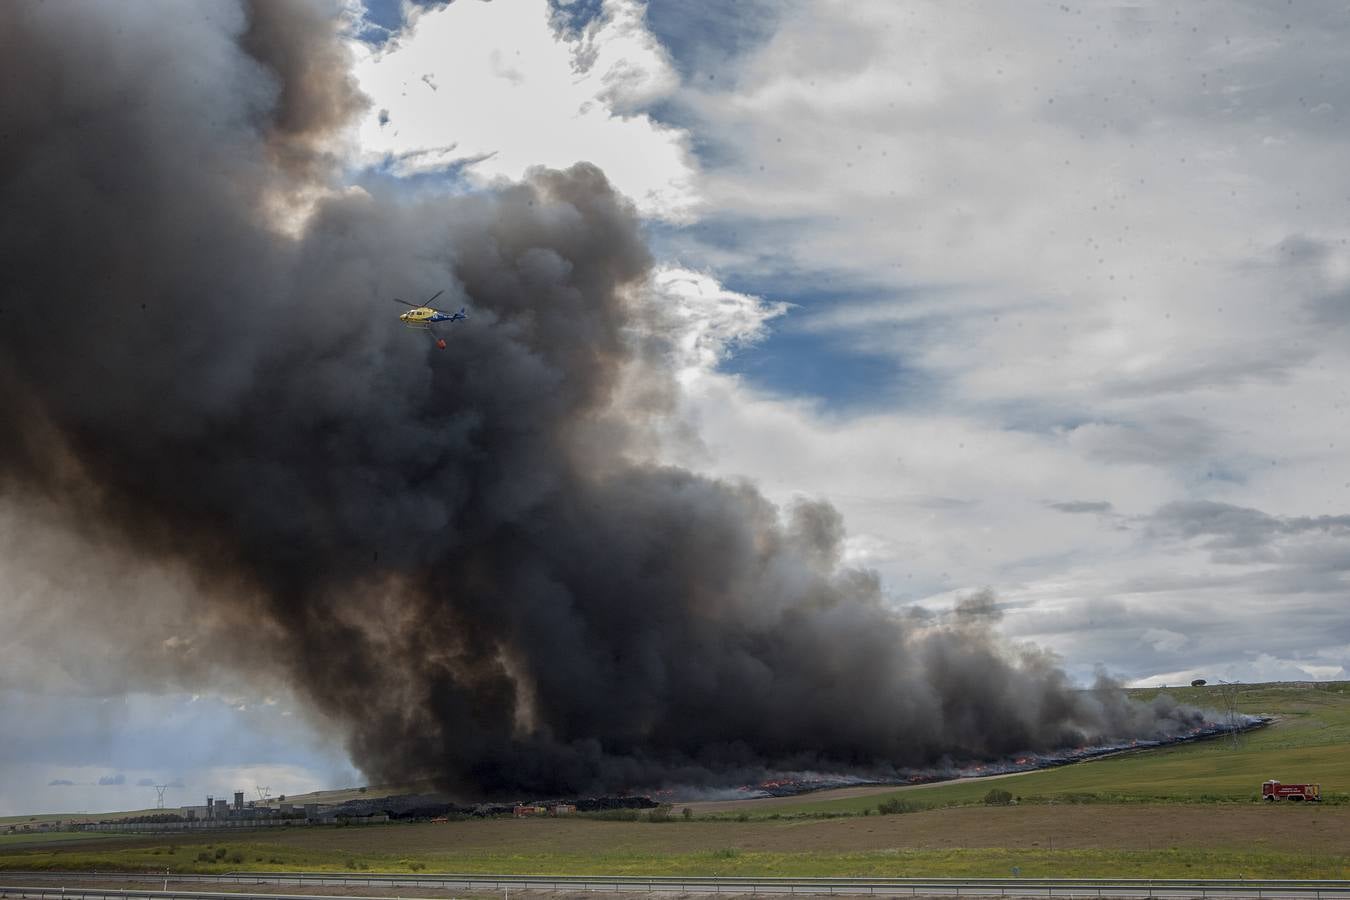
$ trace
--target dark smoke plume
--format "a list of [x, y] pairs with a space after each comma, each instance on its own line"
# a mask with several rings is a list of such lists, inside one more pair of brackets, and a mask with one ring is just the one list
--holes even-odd
[[[421, 201], [336, 184], [341, 129], [364, 102], [350, 80], [336, 20], [326, 6], [298, 3], [14, 3], [0, 4], [0, 498], [52, 516], [106, 556], [186, 567], [199, 603], [195, 655], [179, 659], [179, 675], [222, 657], [207, 647], [225, 626], [249, 622], [247, 664], [281, 672], [313, 707], [345, 729], [354, 762], [383, 782], [426, 776], [469, 794], [547, 793], [722, 781], [772, 769], [886, 770], [948, 758], [984, 758], [1108, 737], [1153, 736], [1191, 724], [1188, 715], [1075, 692], [1048, 657], [999, 645], [992, 634], [993, 598], [975, 596], [944, 624], [896, 614], [871, 573], [840, 567], [843, 522], [828, 504], [802, 503], [782, 514], [753, 488], [647, 462], [648, 426], [675, 391], [644, 282], [651, 264], [631, 208], [591, 165], [534, 173], [525, 183], [460, 197]], [[389, 296], [421, 297], [440, 287], [474, 313], [444, 353], [399, 328]], [[150, 664], [126, 647], [125, 667]]]

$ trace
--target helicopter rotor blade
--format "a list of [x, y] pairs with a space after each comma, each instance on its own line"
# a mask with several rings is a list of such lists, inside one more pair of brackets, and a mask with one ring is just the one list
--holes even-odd
[[391, 298], [393, 301], [407, 306], [414, 309], [421, 308], [414, 304], [403, 300], [399, 298], [395, 297], [396, 298]]
[[424, 306], [429, 307], [432, 302], [444, 292], [444, 288], [435, 294], [430, 297], [423, 305]]

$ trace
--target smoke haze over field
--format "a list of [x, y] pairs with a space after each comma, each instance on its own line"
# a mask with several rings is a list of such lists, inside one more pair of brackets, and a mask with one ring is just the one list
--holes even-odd
[[[97, 546], [110, 592], [140, 567], [182, 567], [192, 601], [173, 638], [150, 655], [119, 647], [132, 678], [191, 684], [223, 664], [288, 681], [308, 704], [343, 730], [354, 762], [378, 782], [430, 776], [449, 788], [486, 795], [722, 782], [769, 769], [890, 769], [954, 757], [989, 757], [1106, 737], [1154, 737], [1190, 727], [1196, 714], [1074, 691], [1049, 657], [995, 640], [993, 597], [977, 594], [942, 622], [890, 609], [874, 574], [841, 566], [844, 523], [824, 502], [777, 510], [750, 484], [720, 481], [649, 461], [650, 429], [676, 392], [660, 330], [662, 311], [642, 292], [651, 264], [632, 208], [586, 163], [475, 195], [416, 201], [336, 185], [343, 127], [364, 102], [350, 81], [335, 18], [308, 4], [95, 3], [81, 9], [21, 1], [0, 6], [0, 197], [0, 416], [0, 498]], [[472, 310], [443, 353], [398, 328], [388, 296], [419, 297], [445, 285], [444, 305]], [[221, 636], [249, 627], [244, 655], [222, 653]], [[136, 614], [154, 616], [155, 594], [128, 600]]]

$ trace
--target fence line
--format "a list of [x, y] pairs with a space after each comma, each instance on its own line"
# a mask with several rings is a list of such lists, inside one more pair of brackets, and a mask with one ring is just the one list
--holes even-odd
[[[1252, 888], [1259, 886], [1342, 889], [1350, 891], [1350, 879], [1173, 878], [1028, 877], [990, 876], [903, 876], [881, 877], [833, 876], [794, 877], [790, 876], [732, 876], [664, 875], [642, 876], [616, 875], [512, 874], [461, 872], [379, 873], [256, 871], [233, 871], [220, 873], [168, 873], [176, 880], [227, 883], [305, 881], [345, 882], [355, 884], [403, 881], [424, 883], [476, 881], [511, 882], [516, 881], [645, 883], [771, 883], [859, 885], [872, 884], [930, 885], [935, 884], [987, 885], [1040, 884], [1110, 886], [1234, 886]], [[140, 880], [164, 877], [165, 869], [149, 869], [141, 871], [0, 870], [0, 878]]]
[[[1315, 900], [1347, 900], [1350, 896], [1350, 881], [1286, 881], [1196, 880], [1192, 881], [1079, 879], [810, 879], [755, 878], [645, 878], [565, 876], [497, 876], [485, 875], [410, 877], [391, 882], [388, 878], [306, 874], [311, 882], [332, 885], [455, 887], [470, 890], [501, 890], [513, 887], [537, 890], [599, 892], [644, 892], [863, 895], [929, 895], [1088, 898], [1257, 898], [1311, 898]], [[94, 888], [32, 885], [0, 885], [0, 897], [49, 898], [67, 900], [127, 900], [131, 898], [171, 900], [314, 900], [322, 894], [254, 894], [238, 892]], [[175, 875], [118, 873], [118, 880], [167, 880], [247, 879], [244, 875], [199, 876], [195, 879]], [[46, 873], [50, 877], [67, 879], [104, 878], [107, 873]], [[384, 898], [348, 898], [343, 900], [388, 900]], [[249, 878], [257, 883], [278, 883], [261, 879]]]
[[[625, 886], [674, 885], [774, 886], [865, 887], [953, 886], [980, 887], [1071, 886], [1096, 888], [1219, 889], [1323, 890], [1333, 893], [1350, 892], [1350, 879], [1224, 879], [997, 877], [873, 877], [695, 876], [643, 876], [475, 873], [427, 873], [245, 872], [217, 873], [167, 873], [174, 881], [223, 884], [312, 883], [373, 886], [378, 884], [432, 886], [439, 884], [490, 883], [501, 885], [521, 883], [596, 884]], [[80, 879], [114, 881], [141, 881], [165, 878], [166, 870], [148, 870], [144, 872], [0, 871], [0, 880], [20, 880]]]

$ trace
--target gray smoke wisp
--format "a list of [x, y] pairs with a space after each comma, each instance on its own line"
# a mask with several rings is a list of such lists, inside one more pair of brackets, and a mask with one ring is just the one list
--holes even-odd
[[[631, 207], [586, 163], [462, 197], [412, 198], [389, 187], [343, 188], [336, 181], [342, 129], [365, 101], [352, 85], [335, 15], [321, 3], [6, 3], [0, 6], [0, 500], [65, 513], [65, 525], [106, 555], [185, 568], [204, 623], [250, 623], [248, 663], [279, 672], [312, 707], [344, 729], [354, 762], [379, 782], [431, 777], [445, 788], [482, 796], [718, 783], [766, 770], [891, 770], [947, 758], [987, 758], [1108, 738], [1160, 736], [1193, 726], [1195, 714], [1076, 692], [1047, 655], [1002, 645], [991, 630], [992, 599], [978, 596], [938, 624], [891, 609], [874, 574], [841, 566], [842, 519], [823, 502], [778, 510], [754, 488], [644, 461], [653, 404], [676, 391], [642, 286], [652, 264]], [[390, 296], [419, 297], [439, 287], [474, 314], [443, 353], [398, 326]], [[284, 221], [300, 198], [313, 205], [299, 233]]]

